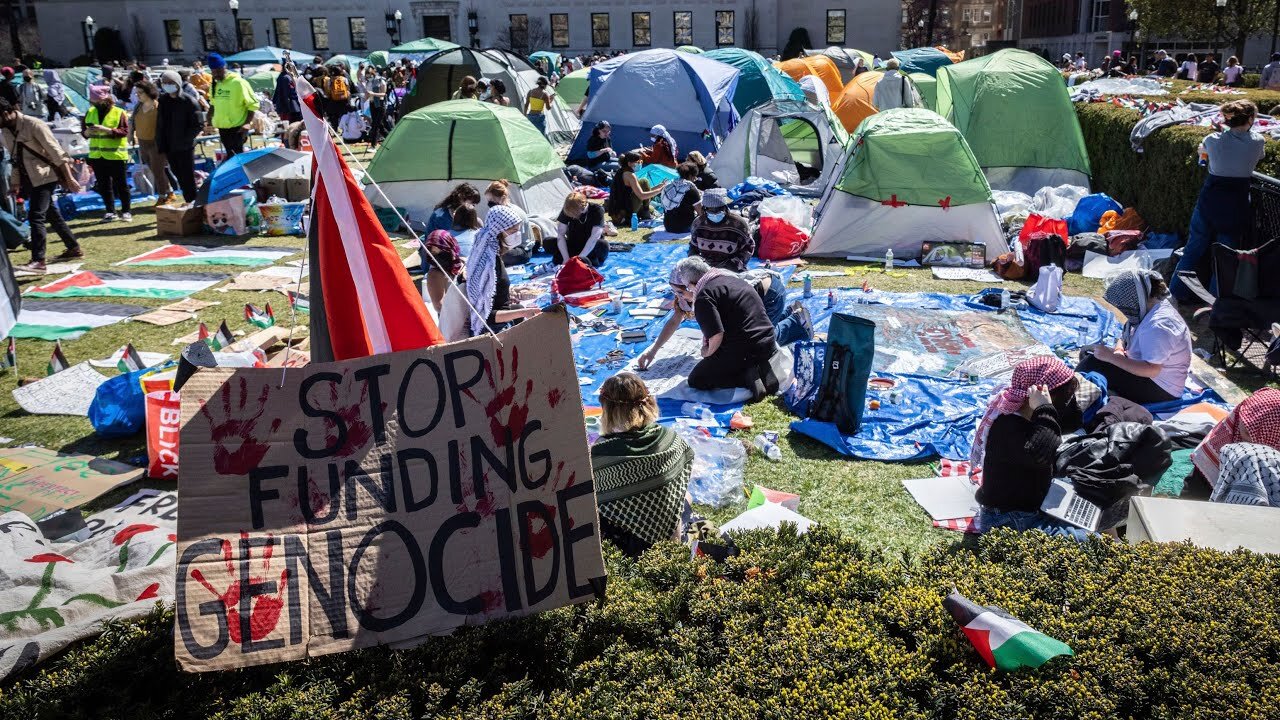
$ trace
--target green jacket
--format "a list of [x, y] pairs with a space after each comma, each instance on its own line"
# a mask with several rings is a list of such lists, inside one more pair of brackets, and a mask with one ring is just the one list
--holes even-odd
[[249, 83], [238, 74], [228, 72], [222, 81], [215, 82], [212, 88], [211, 101], [213, 113], [212, 126], [219, 129], [234, 128], [245, 125], [259, 106], [258, 98]]

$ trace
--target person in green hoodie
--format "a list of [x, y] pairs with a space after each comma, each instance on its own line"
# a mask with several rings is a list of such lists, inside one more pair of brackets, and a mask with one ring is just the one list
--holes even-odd
[[229, 157], [244, 151], [254, 113], [260, 104], [250, 84], [238, 74], [228, 71], [225, 59], [217, 53], [209, 54], [206, 61], [213, 79], [211, 94], [211, 125], [217, 129], [224, 149]]

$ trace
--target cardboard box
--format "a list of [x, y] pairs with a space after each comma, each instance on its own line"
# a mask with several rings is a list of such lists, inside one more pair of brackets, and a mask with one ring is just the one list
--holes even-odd
[[173, 207], [157, 206], [155, 210], [157, 236], [175, 236], [182, 237], [202, 234], [204, 215], [203, 208], [194, 206], [184, 207]]
[[310, 179], [306, 177], [290, 178], [285, 180], [286, 186], [286, 194], [282, 196], [289, 202], [304, 202], [310, 200], [311, 190], [311, 186]]
[[282, 199], [287, 199], [287, 180], [283, 178], [278, 178], [264, 177], [259, 180], [257, 184], [267, 192], [268, 197], [273, 195]]

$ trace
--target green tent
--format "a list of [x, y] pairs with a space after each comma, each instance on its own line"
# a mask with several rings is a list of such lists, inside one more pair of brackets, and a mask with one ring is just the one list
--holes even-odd
[[76, 67], [57, 71], [63, 84], [83, 97], [88, 97], [87, 87], [102, 76], [101, 70], [96, 67]]
[[[937, 72], [937, 111], [960, 129], [994, 186], [1003, 189], [1021, 189], [1003, 180], [1017, 169], [1037, 169], [1039, 173], [1022, 173], [1023, 178], [1037, 175], [1044, 184], [1022, 183], [1024, 190], [1069, 182], [1087, 187], [1090, 165], [1079, 123], [1060, 73], [1053, 65], [1037, 55], [1023, 50], [1005, 49], [989, 55], [940, 68]], [[1080, 174], [1072, 180], [1067, 176]]]
[[739, 79], [733, 99], [733, 104], [741, 116], [745, 116], [750, 109], [772, 101], [786, 101], [805, 102], [804, 92], [796, 81], [778, 70], [758, 53], [738, 48], [720, 48], [703, 53], [704, 56], [740, 69]]
[[275, 71], [267, 71], [259, 71], [245, 78], [251, 87], [256, 92], [264, 92], [269, 96], [274, 93], [275, 85], [279, 73]]
[[555, 89], [557, 96], [563, 100], [570, 108], [576, 108], [585, 96], [589, 85], [588, 79], [590, 71], [589, 66], [576, 70], [561, 78]]
[[539, 61], [544, 61], [550, 65], [549, 69], [558, 70], [560, 66], [562, 56], [558, 53], [547, 51], [538, 51], [533, 53], [528, 57], [528, 61], [536, 68], [541, 69], [538, 65]]
[[376, 67], [383, 68], [387, 67], [390, 64], [388, 51], [382, 50], [378, 50], [369, 54], [367, 60], [370, 63]]
[[926, 73], [920, 73], [910, 73], [909, 77], [918, 91], [927, 108], [936, 110], [937, 100], [937, 82], [936, 78]]
[[389, 50], [390, 55], [427, 55], [444, 50], [461, 47], [453, 42], [427, 37], [394, 47]]

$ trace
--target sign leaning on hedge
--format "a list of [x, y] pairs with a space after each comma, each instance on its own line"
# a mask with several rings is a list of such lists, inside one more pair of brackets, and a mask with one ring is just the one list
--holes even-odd
[[212, 370], [199, 373], [183, 388], [176, 605], [175, 653], [183, 670], [205, 671], [296, 659], [381, 644], [411, 645], [463, 625], [528, 614], [586, 600], [593, 596], [592, 581], [604, 575], [590, 462], [566, 320], [562, 313], [546, 313], [500, 335], [502, 345], [487, 337], [426, 349], [302, 367], [284, 375], [277, 369]]

